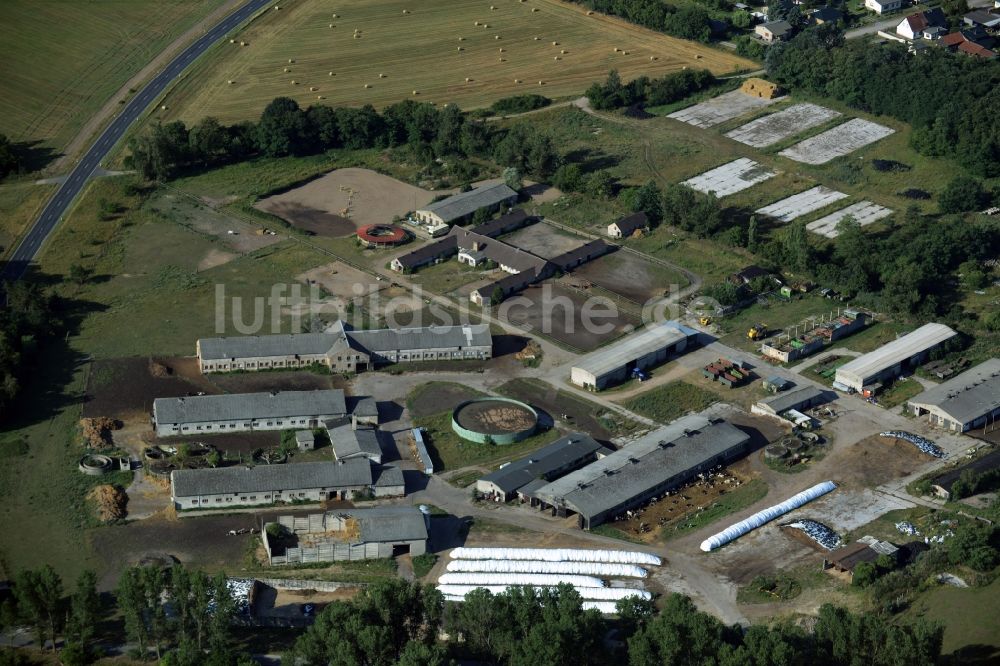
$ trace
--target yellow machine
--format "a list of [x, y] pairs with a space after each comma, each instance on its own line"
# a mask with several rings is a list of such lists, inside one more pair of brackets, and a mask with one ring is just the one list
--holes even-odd
[[747, 337], [751, 340], [759, 340], [765, 337], [767, 333], [767, 326], [764, 324], [757, 324], [750, 328], [747, 333]]
[[712, 318], [707, 316], [704, 316], [699, 319], [700, 324], [704, 326], [710, 325], [712, 322]]

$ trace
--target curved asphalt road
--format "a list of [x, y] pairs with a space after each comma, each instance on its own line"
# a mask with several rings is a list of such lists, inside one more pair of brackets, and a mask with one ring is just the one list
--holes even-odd
[[133, 98], [91, 146], [50, 200], [10, 257], [0, 276], [3, 280], [13, 281], [22, 277], [45, 240], [54, 229], [67, 209], [99, 167], [101, 161], [145, 110], [190, 64], [220, 39], [273, 0], [251, 0], [223, 19], [177, 56]]

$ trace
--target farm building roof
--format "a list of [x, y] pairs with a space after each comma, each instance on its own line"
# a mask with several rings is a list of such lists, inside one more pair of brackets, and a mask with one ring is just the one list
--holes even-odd
[[348, 401], [351, 406], [351, 414], [360, 417], [378, 417], [378, 412], [377, 403], [374, 397], [369, 396], [349, 398]]
[[838, 368], [836, 372], [837, 376], [855, 377], [858, 382], [862, 383], [869, 377], [873, 376], [939, 344], [955, 336], [956, 332], [946, 325], [935, 323], [928, 323], [912, 332], [882, 346], [874, 351], [859, 357]]
[[833, 551], [828, 555], [828, 559], [836, 566], [841, 569], [852, 571], [860, 562], [873, 562], [878, 559], [880, 554], [871, 548], [869, 544], [858, 541], [842, 547]]
[[291, 463], [281, 465], [237, 466], [211, 469], [175, 470], [171, 474], [173, 497], [190, 497], [258, 492], [265, 492], [320, 488], [348, 488], [372, 485], [372, 465], [367, 459], [354, 459], [345, 461], [325, 462]]
[[339, 389], [309, 391], [293, 391], [195, 396], [175, 398], [159, 398], [154, 401], [153, 412], [157, 423], [191, 423], [305, 416], [336, 415], [346, 413], [344, 391]]
[[780, 20], [763, 24], [762, 28], [768, 31], [774, 35], [780, 37], [785, 35], [792, 31], [792, 26], [788, 21]]
[[473, 227], [469, 231], [488, 237], [495, 237], [501, 234], [510, 232], [528, 224], [532, 220], [524, 210], [520, 209], [515, 209], [498, 218], [488, 221]]
[[569, 270], [585, 262], [603, 255], [609, 252], [615, 248], [601, 239], [595, 239], [573, 249], [551, 258], [549, 262], [563, 270]]
[[381, 456], [381, 448], [379, 444], [377, 431], [373, 428], [353, 428], [350, 421], [326, 428], [335, 457], [339, 460], [357, 456], [376, 457]]
[[509, 291], [515, 291], [543, 277], [544, 276], [534, 269], [530, 269], [517, 274], [509, 274], [494, 282], [486, 285], [477, 289], [476, 292], [483, 301], [489, 301], [492, 297], [493, 291], [499, 287], [505, 294]]
[[652, 432], [603, 458], [563, 477], [535, 491], [535, 495], [554, 505], [564, 503], [583, 516], [593, 516], [619, 507], [661, 485], [668, 480], [710, 459], [749, 441], [749, 436], [728, 422], [713, 423], [700, 415], [690, 415]]
[[958, 50], [966, 54], [989, 59], [996, 56], [995, 52], [973, 41], [964, 41], [958, 45]]
[[454, 235], [449, 235], [444, 238], [402, 255], [396, 259], [404, 269], [417, 267], [440, 258], [443, 258], [457, 252], [457, 237]]
[[810, 386], [806, 386], [762, 400], [761, 403], [765, 405], [776, 414], [780, 414], [790, 409], [797, 409], [800, 405], [811, 403], [815, 400], [823, 396], [825, 392], [821, 389]]
[[925, 391], [909, 401], [913, 405], [926, 409], [933, 407], [949, 416], [951, 420], [963, 424], [968, 423], [984, 415], [989, 414], [1000, 408], [1000, 359], [992, 358], [964, 372], [953, 378]]
[[382, 487], [405, 486], [405, 481], [402, 469], [393, 465], [378, 465], [373, 471], [373, 486], [378, 487]]
[[966, 470], [970, 470], [975, 473], [980, 474], [987, 471], [1000, 468], [1000, 450], [997, 450], [982, 456], [964, 465], [959, 466], [948, 471], [934, 478], [934, 484], [941, 487], [950, 492], [953, 483], [961, 477]]
[[460, 251], [472, 254], [479, 253], [486, 258], [504, 266], [508, 266], [520, 272], [532, 269], [541, 270], [547, 263], [545, 259], [539, 257], [524, 249], [510, 245], [502, 241], [467, 230], [459, 230], [456, 234]]
[[437, 202], [430, 204], [422, 210], [435, 214], [444, 222], [449, 222], [472, 214], [482, 208], [496, 205], [516, 197], [517, 193], [503, 182], [490, 185], [484, 185], [468, 191], [459, 193]]
[[361, 541], [370, 542], [389, 542], [427, 540], [428, 534], [424, 516], [418, 508], [405, 506], [384, 506], [380, 507], [342, 509], [331, 512], [339, 516], [349, 516], [359, 523]]
[[295, 432], [295, 440], [298, 445], [304, 445], [302, 444], [310, 445], [314, 443], [315, 439], [314, 433], [310, 430], [299, 430]]
[[[964, 15], [965, 22], [972, 24], [976, 24], [991, 28], [1000, 25], [1000, 10], [980, 9], [976, 9]], [[939, 8], [937, 11], [941, 11]]]
[[487, 347], [492, 345], [492, 336], [488, 324], [471, 324], [473, 325], [439, 326], [390, 329], [354, 330], [348, 332], [348, 337], [368, 352], [389, 352], [405, 350], [431, 349], [453, 347]]
[[256, 336], [247, 336], [208, 338], [198, 340], [199, 355], [202, 360], [225, 360], [233, 358], [274, 357], [294, 355], [305, 356], [329, 354], [338, 345], [347, 345], [342, 333], [302, 333]]
[[571, 433], [521, 459], [516, 460], [482, 477], [483, 481], [491, 482], [505, 493], [510, 493], [567, 465], [596, 453], [604, 447], [587, 434], [581, 433]]
[[636, 359], [690, 337], [697, 336], [697, 332], [674, 321], [667, 321], [637, 331], [611, 346], [590, 353], [580, 358], [574, 367], [584, 370], [595, 377], [599, 377], [616, 370]]
[[618, 228], [623, 236], [629, 236], [637, 230], [648, 226], [648, 219], [645, 212], [638, 212], [622, 218], [614, 223]]

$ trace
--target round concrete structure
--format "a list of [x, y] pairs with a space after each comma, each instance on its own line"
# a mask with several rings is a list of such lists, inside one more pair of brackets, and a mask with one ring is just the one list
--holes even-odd
[[407, 232], [398, 226], [392, 225], [387, 225], [376, 224], [364, 226], [358, 229], [356, 233], [359, 240], [365, 247], [372, 248], [384, 248], [397, 246], [403, 243], [407, 240]]
[[109, 456], [98, 454], [89, 454], [82, 457], [78, 467], [81, 472], [87, 475], [98, 476], [108, 473], [113, 470], [113, 461]]
[[538, 414], [533, 408], [522, 402], [512, 399], [491, 397], [466, 401], [458, 405], [453, 412], [452, 428], [460, 437], [471, 442], [507, 445], [520, 441], [534, 434], [538, 426]]

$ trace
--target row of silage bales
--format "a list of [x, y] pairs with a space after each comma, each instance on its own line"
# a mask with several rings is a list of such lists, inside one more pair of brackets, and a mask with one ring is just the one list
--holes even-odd
[[832, 481], [824, 481], [795, 495], [781, 503], [767, 508], [754, 514], [748, 518], [733, 525], [703, 541], [700, 547], [703, 552], [710, 552], [769, 522], [826, 494], [837, 488]]
[[450, 572], [441, 575], [438, 582], [444, 585], [450, 584], [479, 586], [500, 585], [513, 585], [539, 587], [554, 586], [564, 583], [580, 588], [587, 587], [604, 587], [605, 583], [602, 579], [592, 576], [560, 574], [529, 574], [474, 572]]
[[555, 574], [571, 574], [613, 577], [645, 578], [649, 575], [647, 570], [636, 565], [630, 564], [595, 562], [572, 562], [562, 561], [558, 562], [523, 560], [453, 560], [447, 564], [447, 571], [452, 572], [528, 573]]
[[518, 560], [560, 562], [585, 562], [614, 563], [659, 566], [663, 563], [658, 556], [648, 553], [636, 551], [589, 549], [549, 548], [459, 547], [451, 551], [451, 558], [458, 560]]
[[[574, 588], [584, 600], [616, 601], [629, 598], [652, 599], [652, 594], [646, 590], [635, 588], [614, 588], [576, 587]], [[477, 589], [484, 589], [493, 594], [500, 594], [519, 586], [503, 585], [473, 585], [439, 584], [437, 588], [447, 600], [460, 602], [464, 600], [466, 595]], [[543, 587], [533, 587], [534, 590], [555, 590], [554, 586], [545, 586]]]

